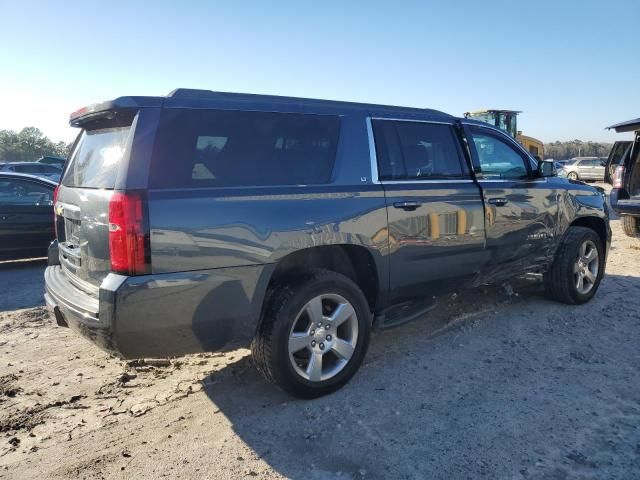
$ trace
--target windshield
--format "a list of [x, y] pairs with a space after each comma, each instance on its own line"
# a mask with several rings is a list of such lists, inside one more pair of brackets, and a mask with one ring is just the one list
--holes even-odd
[[83, 131], [70, 158], [69, 165], [65, 172], [61, 183], [65, 186], [77, 187], [114, 189], [118, 169], [124, 154], [130, 131], [130, 126], [125, 127], [109, 128]]

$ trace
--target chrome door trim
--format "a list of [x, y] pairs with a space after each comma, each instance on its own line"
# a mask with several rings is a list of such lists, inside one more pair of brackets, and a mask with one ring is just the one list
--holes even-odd
[[372, 128], [372, 121], [371, 117], [366, 117], [366, 123], [368, 139], [368, 144], [370, 160], [371, 178], [371, 183], [378, 184], [380, 183], [379, 179], [377, 157], [376, 150], [375, 141]]
[[546, 178], [528, 179], [483, 179], [481, 178], [477, 180], [480, 183], [512, 183], [516, 182], [529, 183], [546, 183], [549, 179], [545, 177]]
[[418, 183], [433, 184], [456, 183], [475, 183], [471, 178], [467, 179], [453, 179], [449, 180], [443, 179], [436, 179], [432, 180], [426, 179], [415, 179], [393, 180], [384, 180], [379, 182], [382, 184], [401, 184]]

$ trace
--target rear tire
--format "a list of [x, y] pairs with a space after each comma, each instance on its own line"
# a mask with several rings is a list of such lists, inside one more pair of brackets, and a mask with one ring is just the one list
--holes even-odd
[[636, 238], [640, 238], [640, 220], [638, 217], [626, 216], [626, 215], [621, 217], [622, 226], [625, 234], [630, 237]]
[[368, 348], [371, 326], [371, 313], [365, 296], [356, 284], [345, 276], [328, 270], [311, 270], [278, 286], [272, 291], [265, 309], [262, 320], [251, 346], [255, 366], [264, 377], [290, 394], [300, 398], [314, 398], [336, 391], [349, 381], [359, 368]]
[[584, 227], [573, 226], [568, 229], [556, 254], [553, 264], [544, 276], [545, 291], [547, 297], [559, 302], [573, 305], [586, 303], [595, 295], [604, 273], [605, 266], [604, 262], [605, 254], [601, 239], [594, 230]]

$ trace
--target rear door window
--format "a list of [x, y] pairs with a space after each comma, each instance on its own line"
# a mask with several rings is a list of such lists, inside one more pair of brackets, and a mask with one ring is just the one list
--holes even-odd
[[65, 186], [72, 187], [111, 189], [115, 187], [116, 177], [124, 155], [131, 128], [129, 125], [124, 127], [108, 128], [83, 131], [72, 153], [61, 183]]
[[455, 136], [451, 125], [435, 123], [402, 121], [374, 120], [373, 124], [376, 141], [379, 167], [379, 176], [381, 180], [420, 180], [458, 178], [464, 175], [462, 160]]
[[307, 185], [328, 183], [333, 169], [339, 133], [339, 117], [323, 115], [238, 111], [166, 109], [161, 118], [149, 181], [151, 188], [223, 187], [279, 185]]

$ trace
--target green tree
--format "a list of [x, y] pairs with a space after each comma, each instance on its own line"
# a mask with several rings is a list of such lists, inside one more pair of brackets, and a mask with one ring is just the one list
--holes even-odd
[[579, 156], [588, 156], [607, 157], [612, 145], [608, 143], [604, 143], [588, 141], [582, 141], [576, 138], [575, 140], [563, 142], [557, 141], [544, 144], [545, 154], [545, 158], [552, 158], [558, 160], [568, 159]]
[[41, 157], [46, 155], [66, 157], [69, 151], [71, 145], [61, 141], [55, 143], [41, 132], [38, 128], [32, 127], [25, 127], [19, 133], [12, 130], [0, 130], [0, 161], [34, 161]]

